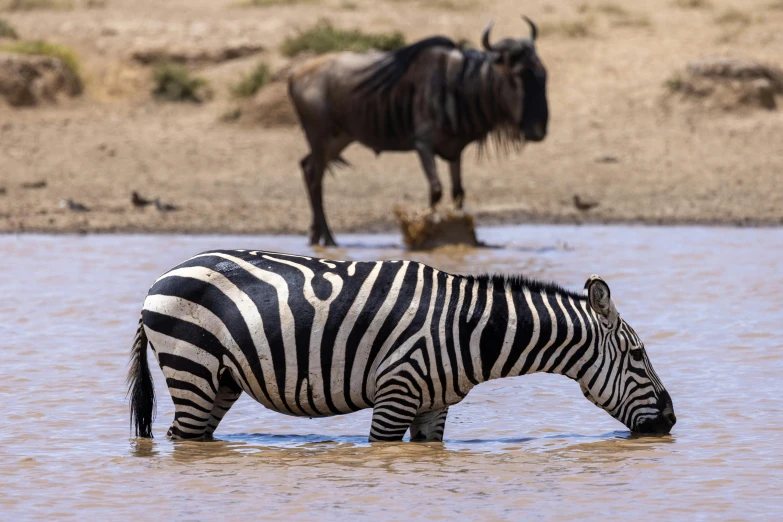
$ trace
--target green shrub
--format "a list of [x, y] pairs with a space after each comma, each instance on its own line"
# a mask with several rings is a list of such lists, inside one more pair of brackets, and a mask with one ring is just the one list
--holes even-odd
[[157, 65], [153, 72], [153, 77], [155, 86], [153, 93], [156, 97], [168, 101], [182, 102], [189, 101], [199, 103], [205, 100], [206, 94], [205, 90], [207, 83], [204, 79], [197, 77], [191, 75], [185, 66], [180, 65], [165, 63]]
[[81, 81], [79, 60], [76, 54], [68, 48], [64, 46], [43, 41], [20, 41], [0, 47], [0, 50], [22, 54], [39, 55], [47, 56], [59, 59], [78, 81]]
[[14, 28], [14, 27], [10, 25], [6, 20], [0, 19], [0, 38], [16, 39], [18, 38], [18, 34]]
[[241, 79], [232, 89], [232, 93], [238, 97], [250, 97], [254, 95], [271, 80], [271, 74], [268, 67], [265, 63], [260, 63], [248, 74]]
[[286, 38], [281, 48], [281, 52], [288, 57], [292, 57], [304, 52], [309, 51], [319, 54], [337, 51], [363, 51], [374, 49], [385, 51], [397, 49], [405, 45], [405, 39], [401, 32], [371, 34], [365, 33], [360, 30], [342, 30], [334, 27], [330, 21], [321, 19], [312, 27], [300, 33], [296, 36]]
[[601, 4], [595, 8], [600, 12], [612, 16], [626, 17], [629, 16], [629, 12], [622, 6], [617, 4], [609, 3]]

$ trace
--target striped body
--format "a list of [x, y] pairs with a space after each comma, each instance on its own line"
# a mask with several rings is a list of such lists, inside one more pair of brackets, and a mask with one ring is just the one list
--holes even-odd
[[[477, 384], [490, 379], [542, 371], [564, 374], [580, 382], [587, 397], [632, 428], [661, 415], [661, 397], [669, 398], [644, 355], [630, 387], [623, 376], [641, 342], [618, 314], [616, 330], [608, 330], [586, 295], [572, 293], [554, 285], [505, 278], [457, 276], [411, 261], [347, 262], [260, 251], [233, 250], [209, 252], [195, 256], [160, 277], [151, 288], [144, 304], [137, 344], [141, 335], [150, 340], [175, 403], [175, 419], [169, 433], [174, 438], [198, 438], [211, 435], [228, 409], [243, 391], [268, 408], [289, 415], [314, 417], [348, 413], [373, 406], [374, 410], [370, 440], [400, 440], [409, 427], [413, 439], [441, 440], [448, 407], [459, 402]], [[623, 340], [606, 350], [613, 337]], [[648, 382], [639, 384], [639, 373], [644, 373]]]

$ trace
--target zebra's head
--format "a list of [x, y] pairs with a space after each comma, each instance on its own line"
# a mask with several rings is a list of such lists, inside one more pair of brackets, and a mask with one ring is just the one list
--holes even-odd
[[504, 96], [510, 100], [521, 97], [521, 106], [509, 107], [509, 113], [514, 114], [520, 130], [527, 141], [541, 142], [546, 136], [548, 121], [548, 104], [546, 94], [547, 71], [537, 54], [535, 46], [538, 31], [536, 26], [528, 17], [523, 17], [530, 27], [531, 31], [530, 38], [506, 38], [494, 43], [490, 43], [490, 32], [494, 23], [491, 20], [482, 33], [482, 46], [493, 56], [496, 67], [503, 72], [503, 76], [508, 80], [509, 92]]
[[669, 432], [676, 421], [671, 398], [652, 367], [643, 344], [634, 330], [620, 316], [612, 301], [609, 287], [600, 277], [593, 275], [586, 282], [589, 306], [593, 311], [597, 322], [595, 352], [589, 360], [593, 363], [582, 371], [581, 377], [577, 379], [586, 398], [603, 409], [634, 432], [664, 434]]

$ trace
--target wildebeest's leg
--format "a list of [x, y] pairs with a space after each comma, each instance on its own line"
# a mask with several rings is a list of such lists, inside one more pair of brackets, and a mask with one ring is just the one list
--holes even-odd
[[325, 246], [336, 246], [325, 217], [323, 205], [323, 180], [326, 166], [324, 160], [318, 157], [315, 153], [311, 153], [300, 161], [303, 170], [305, 182], [310, 200], [313, 219], [310, 230], [310, 236], [309, 241], [312, 246], [318, 244], [323, 237]]
[[430, 146], [421, 142], [416, 144], [416, 149], [424, 172], [430, 185], [430, 204], [433, 209], [440, 200], [442, 196], [442, 191], [441, 184], [438, 178], [435, 157]]
[[452, 197], [454, 205], [457, 210], [462, 210], [464, 198], [464, 193], [461, 180], [461, 157], [458, 157], [457, 159], [449, 163], [450, 173], [452, 188]]
[[219, 386], [206, 429], [205, 435], [207, 438], [211, 437], [222, 419], [241, 394], [242, 390], [228, 371], [224, 370], [223, 375], [219, 382]]
[[314, 189], [313, 190], [314, 184], [312, 180], [313, 175], [312, 170], [312, 154], [307, 154], [300, 162], [301, 167], [303, 172], [304, 180], [311, 208], [312, 220], [309, 235], [309, 244], [314, 245], [319, 244], [322, 233], [318, 221], [316, 211]]
[[442, 409], [418, 414], [413, 420], [410, 427], [411, 435], [411, 441], [434, 441], [438, 442], [442, 441], [448, 411], [448, 407]]

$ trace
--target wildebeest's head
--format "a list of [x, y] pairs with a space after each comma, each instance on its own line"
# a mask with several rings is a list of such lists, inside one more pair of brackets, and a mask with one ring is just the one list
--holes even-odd
[[523, 17], [530, 26], [531, 32], [530, 38], [511, 39], [507, 38], [492, 44], [490, 42], [490, 32], [494, 23], [491, 20], [482, 33], [482, 44], [485, 50], [496, 55], [495, 64], [509, 81], [514, 91], [521, 84], [523, 91], [521, 115], [518, 108], [512, 112], [519, 115], [519, 128], [527, 141], [541, 141], [546, 137], [548, 120], [548, 105], [546, 95], [546, 85], [547, 73], [543, 64], [536, 53], [535, 42], [537, 35], [537, 27], [529, 18]]

